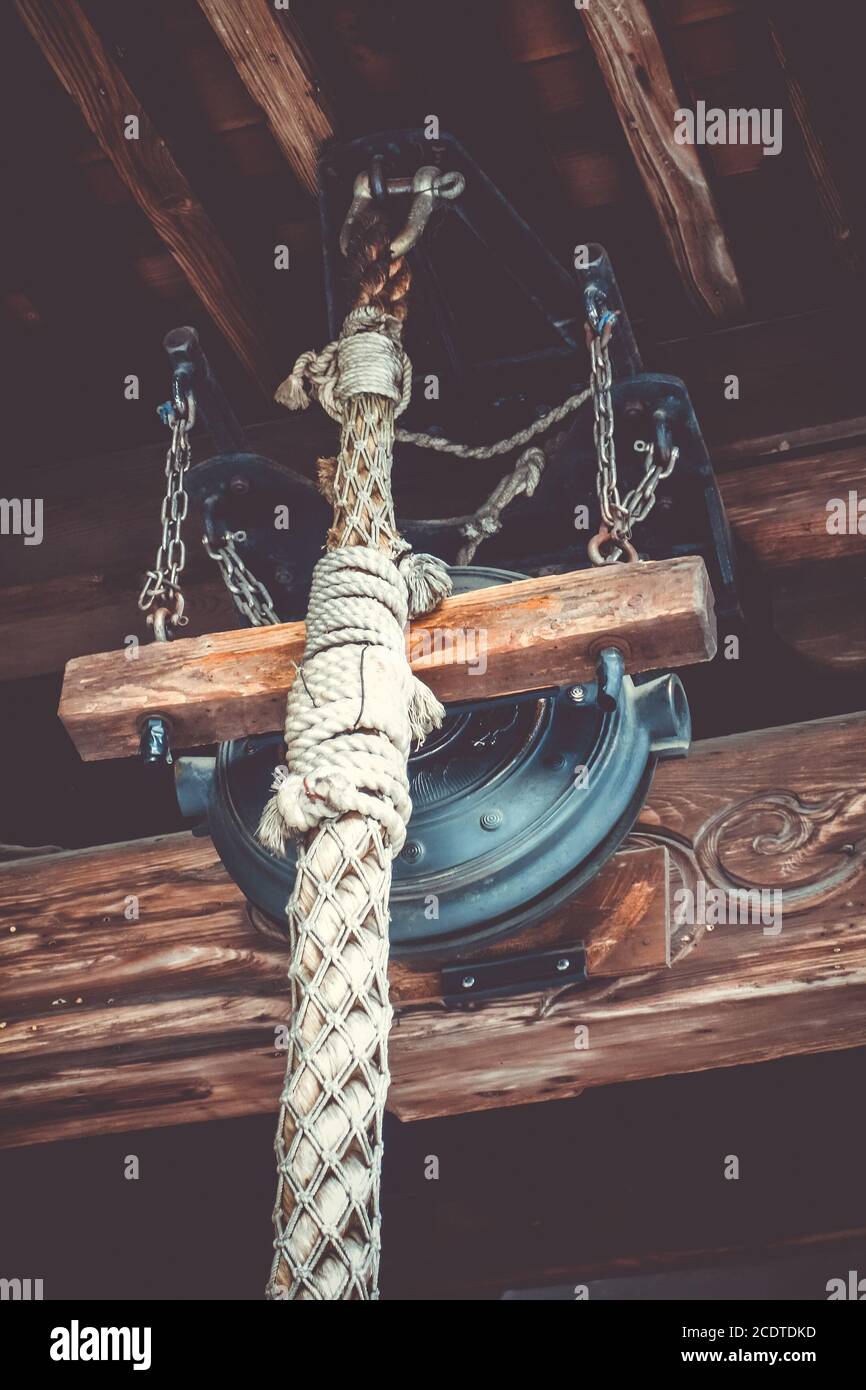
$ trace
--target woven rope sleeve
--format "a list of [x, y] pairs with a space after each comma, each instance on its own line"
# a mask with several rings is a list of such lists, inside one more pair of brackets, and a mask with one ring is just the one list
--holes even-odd
[[388, 1000], [388, 906], [392, 853], [376, 820], [351, 814], [325, 824], [300, 851], [296, 883], [288, 914], [292, 948], [290, 1046], [275, 1147], [279, 1174], [274, 1220], [276, 1234], [271, 1296], [303, 1299], [369, 1299], [377, 1293], [380, 1246], [379, 1192], [382, 1157], [382, 1124], [389, 1079], [387, 1055], [391, 1010]]
[[[288, 913], [291, 942], [289, 1051], [276, 1140], [278, 1187], [274, 1212], [275, 1252], [267, 1293], [270, 1298], [370, 1300], [378, 1297], [382, 1128], [388, 1085], [388, 905], [393, 854], [400, 851], [411, 809], [406, 766], [410, 743], [440, 722], [443, 710], [409, 669], [405, 648], [406, 614], [424, 611], [451, 589], [447, 574], [433, 557], [410, 555], [395, 528], [390, 479], [395, 413], [407, 398], [408, 365], [400, 344], [399, 319], [387, 294], [385, 303], [360, 299], [335, 348], [299, 359], [290, 393], [297, 408], [306, 383], [341, 424], [340, 448], [330, 486], [335, 510], [326, 553], [316, 568], [311, 592], [304, 659], [290, 692], [286, 719], [286, 767], [279, 771], [259, 832], [264, 844], [280, 850], [288, 836], [301, 836], [297, 875]], [[399, 270], [380, 258], [364, 267], [368, 283], [406, 287]]]

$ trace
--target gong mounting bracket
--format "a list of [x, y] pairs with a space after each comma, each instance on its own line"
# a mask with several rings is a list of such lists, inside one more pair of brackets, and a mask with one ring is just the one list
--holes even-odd
[[[720, 618], [739, 617], [733, 548], [710, 457], [687, 390], [681, 379], [646, 372], [611, 260], [597, 242], [572, 248], [573, 266], [566, 269], [458, 140], [445, 132], [432, 142], [421, 129], [383, 131], [329, 147], [320, 160], [319, 181], [327, 307], [333, 337], [346, 310], [345, 263], [338, 243], [342, 221], [359, 170], [371, 171], [372, 182], [436, 161], [463, 176], [465, 188], [430, 240], [410, 253], [415, 301], [408, 346], [419, 382], [435, 377], [438, 392], [417, 391], [401, 423], [408, 428], [481, 444], [525, 427], [555, 404], [583, 388], [587, 370], [584, 326], [608, 312], [616, 316], [609, 347], [613, 372], [618, 466], [625, 490], [638, 482], [645, 465], [632, 446], [652, 442], [658, 460], [678, 448], [677, 466], [659, 490], [654, 510], [641, 524], [637, 547], [644, 559], [699, 554], [707, 564]], [[518, 497], [504, 514], [502, 532], [484, 543], [482, 563], [534, 573], [580, 568], [588, 564], [585, 545], [598, 520], [591, 410], [578, 413], [556, 446], [551, 445], [544, 474], [532, 498]], [[464, 541], [459, 527], [432, 520], [400, 522], [408, 540], [454, 563]], [[429, 457], [411, 446], [402, 446], [398, 484], [429, 469]], [[589, 512], [592, 528], [583, 535], [574, 523], [581, 506]], [[495, 305], [507, 303], [507, 323], [495, 318]], [[437, 466], [446, 478], [450, 460], [438, 456]], [[474, 289], [483, 297], [474, 313], [470, 299]]]
[[443, 1003], [448, 1008], [470, 1008], [493, 999], [554, 989], [568, 984], [574, 986], [587, 983], [588, 977], [585, 947], [576, 945], [543, 952], [529, 952], [475, 961], [465, 961], [443, 967], [441, 974]]

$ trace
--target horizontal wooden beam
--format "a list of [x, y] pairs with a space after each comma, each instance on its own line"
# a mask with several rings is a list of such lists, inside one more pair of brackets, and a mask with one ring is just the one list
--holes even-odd
[[618, 0], [613, 4], [591, 4], [580, 9], [597, 61], [685, 290], [696, 304], [718, 320], [739, 316], [743, 307], [743, 295], [720, 216], [693, 143], [678, 144], [674, 137], [680, 103], [645, 0]]
[[[223, 869], [209, 840], [187, 833], [102, 848], [26, 859], [0, 868], [0, 1104], [7, 1112], [2, 1143], [19, 1144], [134, 1125], [169, 1123], [191, 1118], [188, 1089], [162, 1091], [163, 1073], [205, 1053], [205, 1071], [223, 1050], [254, 1048], [265, 1078], [273, 1080], [274, 1030], [287, 1011], [288, 947], [255, 930], [242, 894]], [[472, 961], [541, 950], [585, 948], [589, 978], [626, 977], [666, 967], [669, 959], [668, 852], [663, 846], [619, 852], [580, 895], [539, 925], [503, 943], [472, 952]], [[442, 1008], [441, 971], [392, 960], [389, 972], [394, 1007], [424, 1004]], [[116, 1081], [131, 1065], [135, 1078], [150, 1074], [148, 1097], [134, 1080], [123, 1097], [107, 1098], [113, 1084], [103, 1074], [108, 1066], [116, 1067]], [[87, 1099], [75, 1099], [85, 1075]], [[246, 1099], [239, 1094], [236, 1113], [246, 1113]]]
[[833, 451], [821, 451], [782, 463], [764, 463], [724, 475], [719, 482], [730, 523], [741, 548], [749, 553], [762, 570], [784, 571], [811, 564], [853, 560], [866, 561], [866, 491], [863, 487], [866, 446], [855, 444]]
[[[179, 265], [195, 294], [248, 371], [270, 396], [276, 378], [255, 313], [251, 305], [238, 266], [176, 162], [77, 0], [15, 0], [18, 12], [59, 79], [78, 106], [109, 160]], [[132, 132], [130, 117], [139, 123]]]
[[[452, 1019], [423, 1008], [403, 1011], [395, 1035], [393, 1108], [405, 1120], [455, 1112], [565, 1098], [588, 1086], [861, 1046], [866, 1040], [866, 803], [859, 769], [866, 765], [866, 713], [699, 742], [684, 762], [661, 764], [637, 828], [640, 843], [666, 843], [682, 875], [682, 889], [697, 894], [700, 882], [730, 891], [744, 887], [781, 892], [781, 931], [767, 936], [762, 925], [717, 925], [695, 936], [694, 948], [659, 975], [571, 992], [541, 1016], [532, 999], [501, 1000], [456, 1028]], [[579, 1027], [588, 1046], [576, 1050]]]
[[[156, 445], [61, 465], [41, 465], [3, 484], [7, 496], [36, 496], [43, 500], [45, 544], [27, 547], [11, 536], [0, 550], [0, 679], [12, 680], [60, 670], [71, 658], [121, 647], [129, 634], [149, 639], [135, 603], [155, 548], [165, 447]], [[830, 534], [825, 527], [828, 500], [864, 489], [866, 419], [846, 421], [819, 429], [744, 441], [722, 453], [722, 462], [737, 465], [737, 470], [720, 474], [719, 484], [736, 540], [770, 576], [848, 558], [866, 561], [866, 534]], [[251, 449], [311, 472], [317, 455], [334, 451], [333, 427], [309, 413], [257, 425], [247, 431]], [[194, 542], [188, 548], [189, 636], [232, 628], [237, 616], [213, 565], [198, 558]], [[828, 638], [834, 651], [848, 647], [851, 629], [843, 610], [837, 609], [834, 629]], [[789, 606], [780, 635], [796, 640], [797, 612]], [[467, 511], [476, 506], [483, 488], [477, 479], [460, 503]], [[196, 458], [208, 457], [208, 441], [196, 431], [192, 443]], [[405, 504], [419, 515], [430, 505], [414, 493]]]
[[[413, 669], [443, 701], [460, 702], [530, 691], [593, 678], [598, 652], [613, 644], [621, 649], [631, 672], [711, 660], [717, 647], [712, 595], [703, 561], [693, 556], [674, 560], [596, 568], [564, 575], [526, 580], [452, 597], [408, 633], [407, 650]], [[59, 714], [82, 757], [92, 760], [130, 755], [137, 752], [142, 716], [159, 713], [170, 721], [176, 748], [207, 744], [280, 728], [287, 693], [303, 656], [305, 625], [299, 623], [216, 634], [141, 648], [135, 661], [122, 651], [75, 659], [67, 666]]]
[[[859, 771], [866, 763], [865, 713], [697, 743], [688, 759], [660, 765], [633, 841], [642, 848], [665, 847], [671, 857], [674, 894], [706, 884], [781, 891], [781, 931], [769, 935], [756, 923], [676, 927], [672, 969], [633, 971], [655, 947], [642, 945], [629, 961], [595, 960], [595, 973], [615, 968], [622, 978], [594, 981], [543, 1002], [537, 992], [454, 1013], [393, 970], [397, 1016], [392, 1038], [392, 1107], [404, 1120], [572, 1096], [587, 1086], [866, 1045], [866, 799]], [[285, 1020], [285, 955], [245, 922], [240, 892], [226, 877], [208, 840], [183, 835], [5, 865], [0, 873], [0, 991], [0, 1099], [7, 1142], [23, 1144], [56, 1137], [273, 1111], [285, 1057], [273, 1048], [274, 1028]], [[602, 933], [627, 910], [632, 946], [644, 932], [631, 929], [646, 910], [645, 889], [623, 899], [618, 859], [588, 888]]]

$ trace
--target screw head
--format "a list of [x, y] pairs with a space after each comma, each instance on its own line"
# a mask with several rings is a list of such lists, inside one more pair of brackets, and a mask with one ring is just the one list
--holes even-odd
[[480, 824], [483, 829], [489, 831], [493, 831], [499, 828], [503, 821], [503, 813], [499, 808], [486, 811], [480, 816]]
[[406, 861], [412, 863], [416, 862], [424, 855], [424, 849], [422, 843], [416, 840], [410, 840], [405, 843], [402, 852], [401, 857]]
[[467, 975], [463, 977], [461, 984], [464, 989], [471, 989], [476, 983], [475, 977], [471, 975]]
[[566, 971], [570, 966], [570, 961], [566, 956], [556, 961], [556, 970], [560, 972]]
[[580, 685], [575, 685], [568, 690], [568, 697], [574, 704], [580, 704], [584, 702], [586, 698], [586, 692], [584, 686]]

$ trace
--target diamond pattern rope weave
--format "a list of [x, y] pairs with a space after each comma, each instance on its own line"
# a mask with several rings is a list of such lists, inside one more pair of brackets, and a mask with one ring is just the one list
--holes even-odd
[[333, 469], [322, 469], [335, 517], [311, 590], [305, 657], [288, 698], [286, 769], [281, 768], [258, 832], [264, 845], [279, 850], [289, 834], [305, 831], [288, 915], [291, 941], [289, 1050], [275, 1145], [278, 1179], [274, 1218], [274, 1257], [267, 1292], [272, 1299], [372, 1301], [378, 1297], [382, 1128], [388, 1085], [388, 909], [393, 855], [401, 846], [410, 810], [406, 766], [410, 742], [439, 724], [444, 711], [409, 669], [401, 630], [407, 613], [427, 612], [451, 588], [447, 573], [435, 557], [411, 555], [396, 529], [390, 481], [395, 415], [407, 401], [411, 371], [399, 341], [409, 277], [401, 262], [392, 260], [385, 230], [373, 224], [358, 255], [358, 298], [338, 343], [322, 354], [304, 353], [284, 391], [291, 409], [307, 405], [306, 381], [341, 419], [340, 449]]
[[279, 1297], [306, 1299], [370, 1299], [377, 1290], [380, 1243], [379, 1191], [382, 1155], [382, 1122], [388, 1085], [387, 1042], [392, 1013], [388, 999], [388, 903], [392, 857], [377, 823], [357, 815], [324, 824], [301, 854], [289, 918], [292, 948], [290, 1049], [276, 1142], [279, 1180], [274, 1218], [276, 1237], [272, 1283]]

